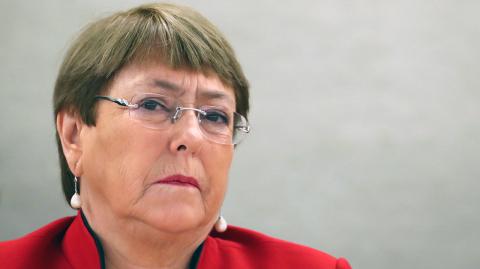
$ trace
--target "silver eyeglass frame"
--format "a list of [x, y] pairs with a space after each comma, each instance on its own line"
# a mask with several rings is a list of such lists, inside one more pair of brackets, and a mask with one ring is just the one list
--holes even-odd
[[[102, 100], [106, 100], [114, 103], [120, 106], [131, 109], [138, 109], [140, 105], [136, 104], [132, 104], [127, 100], [123, 98], [115, 98], [108, 96], [96, 95], [94, 99]], [[170, 118], [172, 123], [174, 123], [182, 117], [182, 111], [187, 110], [191, 110], [200, 114], [204, 116], [208, 114], [204, 111], [197, 108], [189, 107], [175, 106], [175, 112]], [[248, 122], [244, 117], [244, 116], [235, 112], [237, 114], [244, 118], [247, 124], [246, 126], [233, 126], [233, 128], [242, 131], [245, 135], [250, 134], [251, 128]], [[229, 143], [232, 145], [237, 145], [244, 140], [242, 139], [235, 143]], [[216, 143], [223, 144], [217, 141], [211, 140]], [[200, 124], [201, 118], [197, 116]], [[234, 137], [232, 134], [232, 141]]]

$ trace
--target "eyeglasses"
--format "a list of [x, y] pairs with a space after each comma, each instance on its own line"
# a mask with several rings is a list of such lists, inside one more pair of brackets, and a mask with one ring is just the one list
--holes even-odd
[[108, 96], [95, 96], [95, 99], [110, 101], [129, 110], [129, 116], [140, 123], [147, 128], [159, 130], [166, 130], [182, 117], [184, 111], [190, 110], [195, 113], [201, 130], [205, 137], [211, 141], [219, 144], [236, 145], [240, 143], [250, 131], [250, 127], [246, 118], [237, 112], [231, 111], [224, 107], [210, 106], [202, 106], [198, 108], [182, 107], [176, 98], [153, 93], [145, 93], [134, 96], [130, 102], [122, 98], [115, 98]]

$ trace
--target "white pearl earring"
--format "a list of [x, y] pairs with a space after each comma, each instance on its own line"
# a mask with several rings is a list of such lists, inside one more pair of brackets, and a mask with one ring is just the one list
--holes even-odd
[[228, 226], [227, 222], [224, 217], [220, 215], [215, 224], [215, 230], [220, 233], [221, 233], [226, 231]]
[[81, 200], [80, 196], [78, 192], [78, 179], [75, 175], [74, 180], [74, 188], [75, 192], [73, 196], [71, 197], [70, 204], [73, 209], [80, 209], [81, 207]]

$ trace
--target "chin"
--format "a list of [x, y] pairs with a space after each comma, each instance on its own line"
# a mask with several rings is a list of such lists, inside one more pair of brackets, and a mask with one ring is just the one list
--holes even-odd
[[182, 232], [189, 230], [196, 229], [209, 224], [209, 218], [211, 214], [208, 214], [207, 208], [200, 192], [192, 188], [186, 189], [182, 188], [160, 187], [152, 188], [145, 193], [142, 198], [137, 201], [131, 213], [138, 219], [149, 226], [160, 231], [173, 233]]
[[209, 224], [203, 207], [198, 206], [192, 206], [188, 204], [178, 203], [173, 206], [169, 206], [163, 205], [163, 206], [148, 210], [146, 215], [143, 217], [143, 221], [154, 228], [164, 232], [177, 233], [199, 228], [203, 225]]

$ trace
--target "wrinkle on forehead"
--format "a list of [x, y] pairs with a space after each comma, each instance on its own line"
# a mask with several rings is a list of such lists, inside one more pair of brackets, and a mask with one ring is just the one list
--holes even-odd
[[154, 87], [168, 92], [172, 92], [178, 97], [185, 95], [186, 92], [190, 92], [185, 89], [192, 89], [195, 93], [196, 98], [207, 99], [213, 99], [227, 102], [230, 105], [234, 106], [235, 104], [234, 100], [231, 97], [225, 90], [218, 89], [218, 87], [215, 88], [199, 87], [198, 84], [202, 84], [197, 82], [195, 86], [190, 86], [188, 81], [181, 84], [177, 84], [168, 80], [164, 79], [152, 79], [151, 83]]
[[223, 82], [215, 72], [207, 70], [203, 71], [198, 71], [187, 68], [182, 68], [174, 69], [165, 64], [160, 61], [152, 61], [147, 63], [131, 63], [122, 68], [113, 79], [112, 83], [116, 93], [122, 95], [114, 97], [130, 98], [136, 93], [144, 93], [148, 92], [172, 95], [178, 98], [182, 96], [182, 102], [195, 104], [197, 100], [201, 102], [213, 100], [215, 102], [219, 102], [235, 110], [236, 103], [234, 90]]
[[138, 90], [152, 92], [167, 93], [193, 101], [197, 99], [203, 99], [207, 100], [212, 99], [221, 101], [235, 108], [235, 100], [233, 90], [224, 84], [215, 73], [205, 74], [198, 72], [181, 69], [177, 70], [173, 70], [164, 66], [159, 66], [159, 68], [141, 68], [136, 70], [138, 73], [135, 79], [134, 88]]

